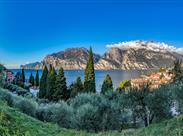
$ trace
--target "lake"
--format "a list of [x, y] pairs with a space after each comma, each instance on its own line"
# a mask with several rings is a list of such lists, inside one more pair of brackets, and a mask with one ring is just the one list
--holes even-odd
[[[125, 79], [127, 80], [140, 76], [142, 74], [147, 73], [147, 71], [141, 70], [142, 71], [136, 70], [95, 70], [96, 87], [97, 91], [100, 91], [103, 81], [106, 75], [109, 74], [111, 77], [113, 81], [113, 84], [115, 88], [118, 87], [120, 81]], [[67, 81], [67, 85], [69, 85], [73, 82], [74, 82], [77, 77], [80, 76], [84, 81], [84, 70], [65, 70], [65, 76]], [[36, 70], [25, 70], [25, 76], [27, 80], [28, 80], [31, 73], [35, 76], [36, 74]], [[17, 72], [21, 72], [21, 69], [12, 69], [15, 75]], [[41, 78], [42, 72], [42, 70], [39, 70], [39, 75]]]

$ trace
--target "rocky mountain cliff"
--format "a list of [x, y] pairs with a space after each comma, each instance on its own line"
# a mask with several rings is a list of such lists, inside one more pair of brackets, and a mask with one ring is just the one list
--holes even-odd
[[[40, 69], [45, 65], [49, 66], [49, 64], [51, 64], [57, 69], [58, 69], [62, 66], [65, 69], [85, 69], [86, 65], [89, 55], [89, 50], [88, 50], [85, 48], [68, 48], [63, 51], [57, 52], [59, 53], [54, 53], [46, 56], [43, 60], [42, 62], [38, 63], [33, 63], [25, 65], [20, 66], [23, 67], [26, 69]], [[97, 63], [99, 60], [101, 55], [93, 54], [94, 59], [94, 63]]]
[[[106, 46], [109, 48], [107, 52], [102, 56], [95, 54], [94, 55], [95, 68], [98, 69], [121, 69], [125, 70], [134, 69], [150, 69], [162, 67], [167, 67], [172, 66], [174, 61], [177, 59], [182, 59], [183, 61], [183, 49], [181, 48], [176, 48], [172, 46], [169, 46], [163, 43], [161, 43], [150, 41], [147, 42], [143, 41], [132, 41], [128, 42], [125, 42]], [[64, 51], [63, 51], [49, 55], [44, 58], [43, 62], [40, 63], [24, 65], [23, 67], [27, 68], [28, 69], [36, 68], [37, 69], [42, 68], [44, 64], [45, 65], [51, 64], [57, 69], [61, 66], [65, 69], [84, 69], [86, 66], [89, 51], [85, 48], [69, 48]]]

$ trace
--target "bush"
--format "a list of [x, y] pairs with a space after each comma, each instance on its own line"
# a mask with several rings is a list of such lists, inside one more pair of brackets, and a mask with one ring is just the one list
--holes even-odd
[[11, 94], [6, 90], [4, 90], [0, 88], [0, 99], [4, 101], [10, 106], [14, 105], [13, 104], [13, 98]]
[[71, 128], [72, 121], [73, 111], [72, 107], [71, 107], [66, 103], [62, 101], [61, 101], [57, 103], [43, 104], [41, 104], [38, 109], [36, 113], [37, 118], [43, 121], [54, 122], [58, 124], [60, 126], [66, 128]]
[[[126, 119], [128, 112], [124, 110], [120, 100], [121, 97], [119, 93], [115, 92], [110, 92], [105, 95], [107, 96], [96, 94], [80, 94], [70, 101], [70, 105], [72, 106], [75, 111], [76, 116], [75, 117], [76, 124], [76, 128], [81, 129], [82, 129], [93, 132], [103, 131], [110, 130], [121, 130], [123, 125], [127, 122], [127, 119]], [[89, 118], [93, 116], [95, 118], [91, 119]], [[89, 123], [91, 120], [91, 124]], [[92, 110], [93, 108], [93, 111], [89, 111]]]
[[34, 102], [31, 100], [23, 98], [17, 97], [14, 98], [13, 107], [17, 108], [24, 113], [33, 117], [35, 117], [35, 114], [38, 106], [36, 102]]
[[175, 91], [173, 91], [174, 97], [174, 103], [175, 105], [174, 106], [176, 107], [176, 111], [180, 114], [183, 114], [183, 85], [181, 84], [177, 85], [172, 85], [172, 89]]
[[98, 112], [98, 107], [94, 106], [90, 104], [85, 104], [83, 105], [77, 109], [76, 114], [76, 124], [78, 129], [82, 129], [92, 132], [98, 132], [100, 129], [100, 123], [101, 123], [99, 119]]
[[84, 93], [77, 95], [75, 98], [71, 99], [70, 98], [69, 104], [75, 109], [76, 109], [85, 104], [90, 103], [91, 103], [93, 98], [92, 99], [92, 95], [93, 95], [95, 94], [91, 94]]
[[9, 83], [5, 83], [3, 87], [4, 88], [10, 90], [12, 92], [18, 94], [16, 95], [20, 95], [26, 97], [26, 96], [33, 97], [33, 95], [28, 91], [30, 90], [27, 90], [16, 85]]

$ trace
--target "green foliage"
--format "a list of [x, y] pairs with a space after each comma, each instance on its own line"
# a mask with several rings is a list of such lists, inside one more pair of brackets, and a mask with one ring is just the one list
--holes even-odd
[[94, 106], [90, 104], [86, 104], [84, 105], [83, 105], [77, 110], [76, 115], [78, 123], [77, 124], [78, 129], [81, 129], [93, 132], [98, 132], [100, 128], [100, 123], [101, 123], [97, 115], [98, 109], [98, 107], [96, 106]]
[[84, 87], [84, 91], [87, 92], [96, 92], [95, 79], [95, 73], [94, 68], [93, 55], [92, 48], [90, 48], [89, 55], [89, 59], [87, 63], [87, 65], [85, 71], [85, 76]]
[[83, 92], [84, 87], [80, 77], [77, 77], [76, 81], [72, 84], [70, 85], [70, 89], [69, 89], [71, 93], [71, 97], [74, 97], [80, 93], [84, 93]]
[[73, 120], [72, 118], [74, 113], [73, 112], [72, 106], [71, 108], [66, 102], [62, 101], [61, 101], [57, 103], [44, 104], [40, 105], [36, 113], [37, 118], [43, 121], [53, 122], [58, 124], [60, 126], [66, 128], [71, 128], [71, 123]]
[[20, 72], [16, 72], [18, 73], [16, 74], [14, 79], [13, 82], [14, 84], [19, 86], [24, 87], [24, 84], [22, 78], [23, 80], [22, 75]]
[[135, 129], [131, 131], [127, 130], [122, 131], [121, 133], [113, 131], [104, 132], [96, 133], [88, 133], [84, 131], [79, 131], [59, 128], [57, 125], [51, 124], [47, 124], [49, 123], [39, 121], [33, 118], [21, 113], [15, 109], [9, 107], [5, 104], [1, 102], [0, 103], [0, 135], [5, 136], [57, 136], [107, 136], [182, 136], [183, 134], [183, 116], [176, 117], [170, 120], [167, 120], [157, 124], [153, 124], [146, 128]]
[[56, 81], [55, 83], [56, 79], [56, 72], [54, 68], [50, 67], [50, 68], [47, 78], [47, 89], [45, 90], [47, 90], [46, 94], [46, 98], [49, 100], [53, 100], [54, 99], [53, 96], [56, 90]]
[[149, 93], [147, 98], [146, 100], [147, 106], [150, 112], [149, 115], [149, 119], [150, 117], [149, 123], [151, 124], [153, 120], [157, 122], [159, 122], [163, 120], [171, 117], [172, 116], [171, 109], [173, 101], [171, 100], [173, 100], [171, 91], [173, 91], [168, 88], [170, 87], [166, 85], [162, 85], [161, 87], [154, 90], [152, 91], [154, 92]]
[[171, 103], [172, 105], [171, 97], [166, 89], [167, 88], [162, 87], [159, 89], [151, 91], [149, 88], [149, 85], [145, 85], [138, 88], [130, 88], [126, 94], [124, 96], [124, 105], [131, 109], [133, 115], [132, 116], [134, 123], [135, 124], [136, 124], [136, 120], [141, 120], [144, 122], [144, 126], [146, 126], [146, 127], [154, 121], [154, 120], [159, 121], [161, 120], [159, 119], [165, 119], [170, 117], [171, 115]]
[[35, 83], [34, 80], [34, 75], [33, 77], [32, 72], [29, 79], [29, 82], [33, 87]]
[[164, 73], [162, 72], [166, 72], [167, 69], [163, 67], [162, 66], [159, 70], [159, 72]]
[[107, 74], [103, 82], [101, 90], [101, 93], [104, 94], [109, 91], [112, 91], [113, 89], [113, 85], [111, 77]]
[[6, 91], [2, 89], [0, 91], [0, 100], [5, 102], [10, 106], [14, 105], [13, 104], [13, 98], [10, 92]]
[[18, 97], [14, 97], [13, 107], [17, 108], [22, 112], [33, 117], [35, 117], [36, 110], [37, 106], [37, 103], [27, 99]]
[[39, 74], [37, 69], [35, 80], [35, 86], [38, 87], [39, 87], [40, 82], [39, 79]]
[[1, 63], [0, 66], [0, 73], [3, 71], [4, 67]]
[[181, 114], [183, 114], [183, 84], [179, 84], [177, 85], [172, 85], [172, 88], [171, 89], [173, 90], [174, 98], [175, 105], [177, 109], [177, 113], [178, 112]]
[[181, 66], [182, 65], [182, 61], [181, 60], [177, 60], [174, 62], [174, 66], [173, 71], [175, 74], [174, 82], [175, 81], [176, 82], [180, 80], [182, 81], [183, 77], [183, 70]]
[[28, 96], [32, 97], [32, 94], [28, 91], [30, 90], [23, 89], [25, 88], [20, 87], [17, 85], [16, 85], [9, 83], [5, 83], [4, 85], [3, 83], [3, 88], [7, 89], [12, 92], [18, 95], [20, 95], [24, 97]]
[[29, 115], [34, 116], [35, 116], [35, 112], [37, 107], [37, 103], [34, 102], [28, 99], [21, 97], [17, 96], [13, 96], [10, 92], [7, 91], [9, 90], [5, 90], [0, 88], [0, 98], [10, 106], [17, 108], [21, 111]]
[[125, 89], [125, 88], [130, 86], [130, 81], [128, 80], [124, 80], [120, 82], [119, 87], [121, 89]]
[[67, 90], [66, 79], [64, 73], [64, 71], [62, 67], [59, 69], [59, 72], [57, 76], [56, 77], [56, 84], [55, 82], [56, 86], [56, 89], [53, 95], [55, 101], [62, 100], [60, 99], [65, 100], [66, 100], [68, 99], [70, 95], [68, 89]]
[[25, 82], [25, 75], [24, 68], [22, 69], [21, 78], [22, 78], [21, 80], [24, 84]]
[[48, 70], [46, 66], [45, 65], [40, 81], [40, 85], [38, 97], [41, 98], [45, 98], [46, 96], [46, 94], [47, 90], [46, 92], [47, 86], [47, 82]]
[[41, 122], [29, 116], [28, 116], [13, 108], [8, 107], [7, 105], [0, 101], [0, 135], [3, 136], [46, 136], [55, 136], [59, 133], [64, 132], [65, 131], [61, 129], [56, 125]]
[[[123, 112], [122, 114], [123, 109], [118, 100], [120, 99], [114, 100], [108, 99], [108, 98], [98, 94], [80, 94], [75, 97], [75, 98], [70, 100], [70, 105], [72, 106], [76, 113], [75, 120], [75, 128], [76, 128], [93, 132], [103, 131], [110, 130], [121, 130], [122, 128], [122, 124], [125, 122], [123, 118]], [[117, 95], [119, 96], [119, 92]]]
[[4, 82], [4, 79], [3, 81], [4, 77], [4, 74], [0, 72], [0, 87], [2, 87]]
[[[70, 99], [68, 103], [62, 101], [57, 103], [47, 103], [39, 105], [30, 99], [22, 98], [17, 96], [9, 95], [10, 93], [6, 90], [0, 89], [0, 99], [8, 103], [9, 100], [10, 105], [29, 115], [34, 116], [43, 121], [53, 122], [59, 124], [59, 126], [66, 128], [70, 128], [82, 130], [86, 130], [90, 132], [96, 132], [103, 131], [116, 130], [121, 131], [121, 129], [127, 128], [133, 119], [134, 114], [138, 122], [148, 117], [148, 124], [153, 116], [153, 122], [158, 122], [165, 118], [169, 118], [170, 113], [169, 106], [171, 106], [171, 99], [172, 101], [170, 90], [175, 91], [175, 88], [167, 86], [163, 86], [155, 91], [150, 91], [147, 86], [136, 90], [134, 89], [127, 92], [121, 94], [117, 92], [110, 91], [104, 95], [96, 94], [86, 94], [82, 93], [71, 99]], [[170, 126], [166, 124], [162, 128]], [[123, 136], [123, 133], [118, 134]], [[15, 114], [15, 111], [11, 112]], [[147, 132], [150, 134], [153, 132]], [[105, 136], [108, 133], [104, 133]], [[130, 133], [132, 135], [136, 133]], [[144, 135], [144, 133], [141, 134]]]

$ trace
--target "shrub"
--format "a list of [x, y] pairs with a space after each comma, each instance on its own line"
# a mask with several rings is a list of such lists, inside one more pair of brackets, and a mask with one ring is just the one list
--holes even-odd
[[6, 90], [4, 90], [0, 88], [0, 99], [4, 101], [10, 106], [14, 105], [13, 104], [13, 98], [11, 94]]
[[175, 106], [177, 111], [179, 114], [183, 114], [183, 85], [181, 84], [177, 85], [173, 85], [175, 86], [172, 85], [173, 90], [175, 91], [173, 91], [174, 95], [174, 105], [175, 103], [174, 107]]
[[38, 105], [36, 104], [38, 103], [34, 102], [31, 100], [24, 98], [16, 97], [14, 98], [13, 107], [17, 108], [24, 113], [33, 117], [35, 117], [36, 110]]
[[94, 106], [90, 104], [85, 104], [83, 105], [77, 109], [76, 116], [77, 127], [78, 129], [82, 129], [92, 132], [98, 132], [100, 128], [100, 123], [101, 123], [98, 117], [98, 107]]
[[[85, 129], [85, 130], [94, 132], [110, 130], [121, 130], [123, 125], [126, 121], [127, 112], [124, 112], [123, 106], [121, 104], [120, 98], [121, 98], [120, 94], [116, 92], [110, 92], [105, 95], [107, 96], [96, 94], [80, 94], [70, 101], [70, 105], [75, 109], [75, 114], [76, 114], [75, 118], [76, 124], [76, 128], [81, 129]], [[95, 118], [91, 119], [89, 118], [93, 116]], [[89, 124], [89, 122], [90, 121], [94, 124]], [[89, 111], [93, 109], [93, 111]]]
[[93, 95], [95, 94], [91, 94], [83, 93], [78, 95], [74, 98], [72, 100], [71, 98], [69, 102], [71, 106], [75, 109], [76, 109], [85, 104], [90, 103], [91, 103], [93, 98], [92, 99], [92, 95]]
[[12, 92], [16, 93], [17, 95], [26, 96], [33, 97], [33, 95], [28, 91], [30, 90], [27, 90], [16, 85], [9, 83], [5, 83], [3, 87], [6, 89], [10, 90]]
[[72, 107], [71, 107], [66, 103], [62, 101], [61, 101], [57, 103], [43, 104], [41, 104], [36, 113], [37, 118], [43, 121], [55, 122], [56, 123], [60, 126], [66, 128], [71, 128], [72, 121], [73, 111]]

